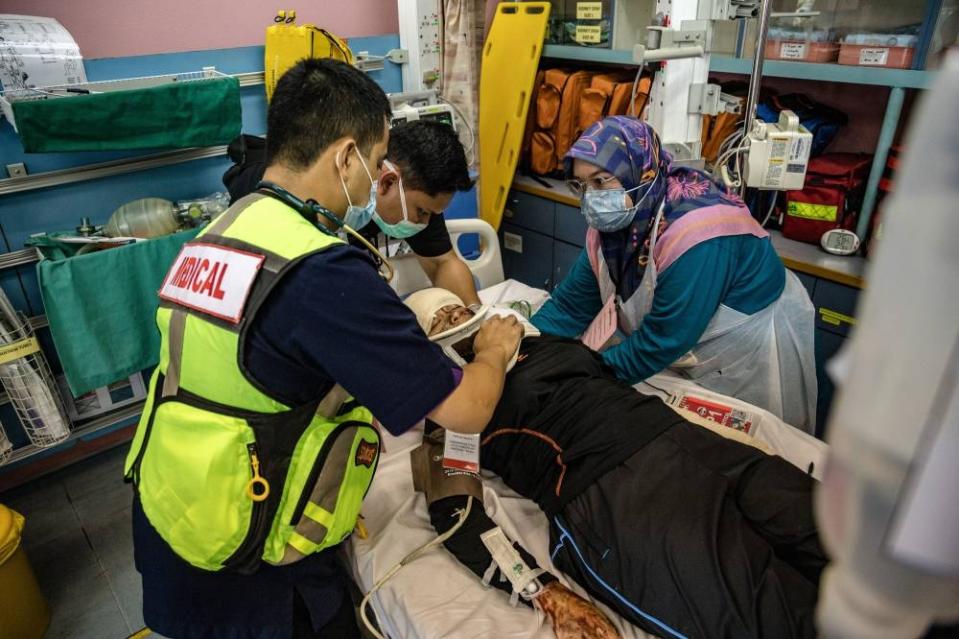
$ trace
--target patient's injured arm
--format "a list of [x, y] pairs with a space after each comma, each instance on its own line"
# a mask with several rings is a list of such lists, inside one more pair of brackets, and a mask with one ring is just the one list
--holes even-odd
[[[466, 519], [453, 535], [445, 541], [444, 546], [465, 566], [487, 585], [491, 585], [513, 596], [514, 588], [512, 582], [503, 575], [486, 544], [482, 540], [483, 534], [498, 528], [483, 509], [483, 495], [482, 482], [476, 474], [459, 470], [444, 468], [442, 463], [444, 431], [437, 429], [424, 436], [423, 444], [411, 453], [415, 489], [426, 495], [432, 525], [439, 534], [444, 534], [458, 522], [460, 514], [466, 509], [469, 498], [473, 497], [474, 503]], [[553, 576], [539, 569], [534, 558], [518, 544], [513, 541], [512, 545], [532, 574], [538, 573], [538, 583], [534, 584], [533, 590], [555, 580]], [[522, 600], [526, 601], [531, 598], [527, 596]]]
[[[483, 534], [495, 529], [496, 525], [484, 511], [481, 502], [475, 503], [463, 525], [443, 544], [447, 550], [453, 554], [459, 562], [465, 566], [486, 584], [501, 590], [511, 597], [513, 593], [513, 585], [503, 574], [494, 561], [492, 555], [480, 538]], [[430, 504], [429, 509], [431, 523], [438, 534], [443, 534], [457, 522], [459, 515], [466, 507], [468, 496], [462, 495], [443, 498]], [[512, 546], [520, 555], [527, 566], [534, 571], [539, 570], [535, 560], [519, 543], [513, 542]], [[544, 571], [538, 577], [540, 587], [556, 580], [554, 576]], [[531, 599], [527, 597], [519, 597], [520, 601], [530, 604]]]
[[519, 544], [508, 539], [486, 513], [483, 504], [482, 484], [478, 475], [442, 468], [444, 431], [438, 429], [424, 436], [423, 444], [411, 453], [415, 488], [426, 495], [432, 525], [441, 536], [461, 521], [461, 513], [468, 511], [466, 517], [452, 535], [445, 540], [444, 546], [485, 584], [503, 590], [514, 602], [519, 600], [543, 610], [558, 639], [615, 639], [620, 636], [604, 614], [591, 603], [570, 590], [549, 573], [538, 568], [535, 558]]

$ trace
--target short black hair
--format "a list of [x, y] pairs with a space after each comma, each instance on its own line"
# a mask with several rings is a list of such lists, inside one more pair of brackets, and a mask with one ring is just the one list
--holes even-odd
[[436, 121], [420, 120], [397, 124], [391, 129], [387, 156], [390, 161], [398, 166], [404, 182], [404, 187], [423, 192], [432, 197], [440, 194], [469, 190], [472, 185], [464, 149], [452, 127]]
[[304, 169], [316, 161], [326, 148], [340, 138], [348, 136], [354, 138], [362, 153], [368, 154], [373, 145], [382, 138], [386, 120], [392, 115], [389, 102], [383, 90], [365, 73], [343, 62], [330, 59], [303, 59], [283, 74], [276, 86], [268, 111], [267, 150], [267, 164], [282, 163], [294, 169]]

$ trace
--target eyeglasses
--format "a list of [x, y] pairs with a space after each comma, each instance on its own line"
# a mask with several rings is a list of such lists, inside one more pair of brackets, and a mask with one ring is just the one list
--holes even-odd
[[615, 179], [615, 175], [602, 176], [597, 175], [585, 180], [574, 178], [566, 180], [567, 187], [576, 195], [581, 195], [588, 190], [600, 190], [604, 188], [606, 184]]

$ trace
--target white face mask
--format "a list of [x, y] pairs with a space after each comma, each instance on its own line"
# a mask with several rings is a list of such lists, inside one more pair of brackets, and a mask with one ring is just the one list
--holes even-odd
[[[367, 224], [375, 211], [375, 201], [372, 196], [375, 191], [376, 182], [374, 181], [365, 161], [359, 152], [358, 148], [354, 146], [353, 148], [359, 158], [360, 162], [369, 178], [371, 185], [371, 196], [365, 206], [357, 206], [353, 204], [343, 176], [340, 173], [340, 181], [349, 205], [344, 217], [345, 224], [354, 229], [359, 229]], [[339, 165], [339, 154], [337, 154], [337, 165]]]
[[[388, 169], [390, 170], [397, 176], [400, 199], [403, 213], [403, 219], [394, 224], [390, 224], [383, 220], [374, 207], [372, 217], [374, 221], [384, 234], [395, 239], [405, 239], [418, 233], [427, 227], [427, 223], [416, 223], [410, 220], [408, 210], [402, 178], [394, 165], [388, 161], [384, 161]], [[374, 193], [371, 197], [375, 199], [375, 189]]]

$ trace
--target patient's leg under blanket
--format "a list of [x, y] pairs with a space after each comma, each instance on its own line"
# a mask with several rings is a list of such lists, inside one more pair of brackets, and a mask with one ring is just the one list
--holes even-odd
[[818, 591], [818, 578], [826, 559], [816, 534], [811, 497], [813, 480], [780, 458], [769, 456], [684, 422], [669, 429], [570, 502], [550, 523], [555, 565], [639, 627], [660, 637], [814, 637], [813, 617]]

